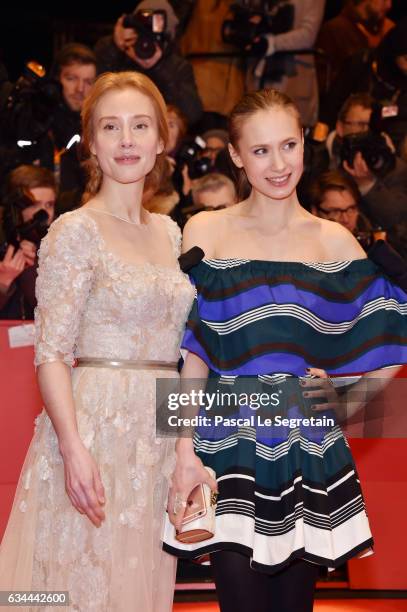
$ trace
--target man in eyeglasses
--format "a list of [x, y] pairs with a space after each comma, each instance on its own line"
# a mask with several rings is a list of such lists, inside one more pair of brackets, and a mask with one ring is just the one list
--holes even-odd
[[[386, 231], [389, 241], [402, 256], [407, 259], [407, 164], [400, 158], [396, 156], [394, 168], [379, 176], [371, 171], [360, 150], [355, 153], [351, 166], [347, 161], [341, 162], [341, 153], [342, 139], [348, 135], [365, 133], [369, 131], [374, 102], [371, 95], [364, 93], [350, 95], [340, 110], [336, 124], [336, 130], [330, 133], [326, 141], [326, 145], [330, 159], [330, 168], [343, 170], [354, 179], [362, 196], [361, 203], [362, 209], [373, 226], [380, 226]], [[389, 137], [383, 133], [390, 149], [393, 145]]]
[[[353, 158], [352, 163], [343, 160], [343, 141], [347, 136], [359, 134], [367, 134], [370, 129], [370, 125], [374, 104], [373, 98], [368, 93], [360, 93], [349, 96], [341, 108], [336, 123], [336, 129], [329, 134], [326, 140], [326, 147], [329, 154], [329, 169], [342, 169], [352, 176], [356, 183], [361, 194], [366, 198], [373, 196], [382, 189], [396, 188], [400, 192], [400, 196], [407, 208], [407, 166], [397, 157], [395, 168], [389, 171], [384, 177], [381, 173], [380, 179], [372, 170], [363, 156], [363, 152], [358, 150]], [[394, 152], [394, 146], [388, 134], [383, 134], [389, 149]]]
[[370, 95], [365, 93], [350, 95], [341, 108], [338, 115], [336, 123], [336, 129], [329, 134], [326, 143], [330, 159], [330, 168], [338, 168], [341, 163], [340, 149], [341, 149], [342, 138], [350, 134], [362, 133], [368, 131], [374, 102]]
[[359, 239], [363, 247], [367, 248], [373, 243], [373, 228], [369, 221], [361, 211], [360, 206], [361, 195], [354, 180], [345, 174], [337, 170], [331, 170], [320, 175], [312, 184], [309, 191], [309, 202], [312, 213], [316, 216], [340, 223]]

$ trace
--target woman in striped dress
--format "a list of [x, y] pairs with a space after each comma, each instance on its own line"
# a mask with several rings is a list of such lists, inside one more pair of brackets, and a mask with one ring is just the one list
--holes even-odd
[[[245, 388], [242, 377], [255, 378], [260, 389], [274, 391], [282, 397], [277, 411], [268, 410], [274, 419], [267, 428], [240, 419], [234, 427], [200, 427], [193, 440], [184, 437], [177, 441], [178, 459], [169, 500], [164, 549], [179, 557], [191, 558], [209, 553], [222, 612], [254, 610], [258, 612], [309, 612], [312, 608], [318, 565], [334, 568], [351, 558], [371, 553], [373, 542], [357, 473], [346, 439], [335, 419], [321, 419], [336, 416], [317, 391], [305, 388], [314, 382], [306, 375], [321, 377], [367, 372], [370, 377], [381, 367], [387, 377], [394, 375], [398, 365], [407, 362], [407, 295], [390, 281], [366, 256], [356, 239], [340, 224], [312, 216], [300, 205], [295, 191], [303, 169], [303, 139], [298, 111], [290, 99], [273, 89], [247, 94], [230, 115], [230, 151], [234, 162], [251, 186], [250, 196], [232, 208], [193, 216], [185, 228], [184, 251], [198, 244], [205, 251], [205, 259], [190, 270], [197, 294], [182, 344], [187, 352], [182, 378], [217, 378], [228, 392], [234, 387]], [[179, 529], [187, 496], [197, 483], [206, 481], [216, 489], [203, 466], [211, 466], [217, 474], [218, 499], [215, 536], [201, 543], [181, 544], [175, 538], [174, 526]], [[229, 411], [228, 416], [248, 417], [251, 409], [244, 405]], [[311, 414], [321, 417], [320, 422], [305, 421]], [[281, 414], [289, 420], [276, 422]]]

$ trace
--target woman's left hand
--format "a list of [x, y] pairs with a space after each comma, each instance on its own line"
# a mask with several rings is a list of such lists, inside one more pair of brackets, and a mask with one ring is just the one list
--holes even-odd
[[308, 368], [308, 374], [316, 378], [305, 378], [301, 379], [300, 384], [303, 389], [303, 395], [305, 399], [321, 398], [327, 400], [323, 403], [311, 404], [311, 410], [315, 412], [322, 412], [328, 410], [334, 410], [337, 416], [339, 421], [344, 419], [346, 413], [333, 384], [329, 376], [325, 370], [317, 368]]

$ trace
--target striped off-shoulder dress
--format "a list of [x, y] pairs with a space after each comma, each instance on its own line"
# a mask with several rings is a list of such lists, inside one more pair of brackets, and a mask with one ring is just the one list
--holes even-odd
[[[407, 294], [392, 283], [375, 263], [368, 259], [328, 263], [307, 263], [230, 259], [204, 259], [189, 272], [196, 287], [196, 295], [182, 343], [183, 348], [196, 354], [210, 367], [210, 378], [217, 378], [220, 388], [244, 388], [243, 377], [257, 380], [262, 390], [278, 390], [282, 395], [281, 417], [309, 417], [310, 402], [303, 399], [297, 383], [309, 367], [324, 368], [331, 376], [357, 374], [407, 362]], [[195, 451], [205, 464], [215, 470], [219, 486], [215, 537], [197, 544], [182, 544], [175, 540], [173, 528], [167, 520], [163, 548], [181, 558], [192, 558], [223, 549], [234, 550], [249, 555], [253, 569], [274, 573], [296, 558], [302, 558], [333, 569], [352, 557], [372, 552], [373, 541], [356, 468], [347, 442], [338, 423], [327, 418], [328, 425], [312, 426], [273, 424], [267, 428], [239, 419], [235, 427], [197, 427], [195, 434]], [[249, 416], [248, 406], [240, 405], [228, 410], [228, 416]]]

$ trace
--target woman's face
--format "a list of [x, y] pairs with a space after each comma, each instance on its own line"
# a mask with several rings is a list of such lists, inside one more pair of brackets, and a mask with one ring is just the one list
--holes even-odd
[[140, 181], [151, 171], [154, 166], [157, 154], [163, 151], [163, 143], [159, 135], [157, 118], [153, 104], [149, 97], [134, 89], [128, 88], [123, 90], [115, 90], [105, 93], [98, 102], [93, 116], [93, 139], [90, 149], [96, 156], [104, 176], [123, 184]]
[[275, 200], [283, 200], [289, 197], [295, 190], [303, 171], [303, 143], [302, 132], [299, 126], [298, 121], [293, 112], [279, 108], [273, 108], [266, 110], [260, 110], [242, 123], [240, 138], [238, 142], [238, 150], [230, 149], [231, 155], [235, 164], [246, 171], [247, 177], [253, 188], [260, 193]]
[[36, 187], [29, 190], [31, 196], [34, 203], [22, 210], [22, 218], [24, 223], [31, 221], [36, 213], [40, 210], [45, 210], [48, 215], [48, 219], [47, 224], [50, 225], [54, 219], [55, 213], [56, 194], [54, 189], [50, 187]]

